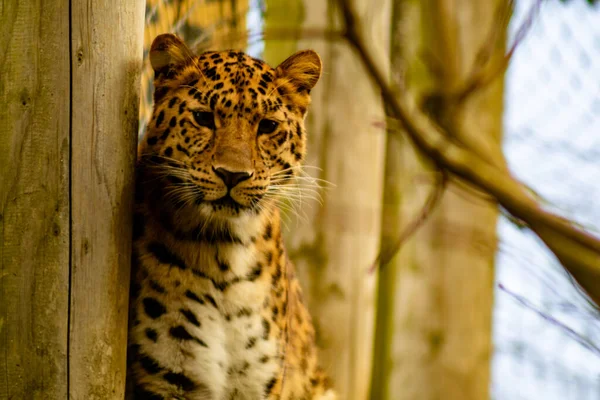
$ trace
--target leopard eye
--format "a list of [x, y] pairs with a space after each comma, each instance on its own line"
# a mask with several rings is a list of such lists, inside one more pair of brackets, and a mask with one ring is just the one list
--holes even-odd
[[264, 120], [261, 120], [258, 126], [258, 133], [261, 134], [268, 134], [274, 132], [277, 128], [279, 124], [277, 121], [275, 121], [267, 119], [262, 119]]
[[200, 111], [193, 111], [193, 116], [195, 121], [201, 126], [208, 127], [206, 128], [215, 129], [214, 116], [212, 112]]

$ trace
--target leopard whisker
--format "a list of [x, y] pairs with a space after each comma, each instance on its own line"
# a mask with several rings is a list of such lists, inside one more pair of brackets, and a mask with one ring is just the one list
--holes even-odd
[[317, 201], [322, 201], [321, 197], [317, 195], [308, 194], [296, 193], [281, 193], [273, 192], [272, 194], [278, 197], [279, 198], [293, 200], [301, 200], [305, 199]]
[[[298, 220], [300, 220], [305, 223], [309, 223], [308, 222], [306, 215], [301, 215], [297, 209], [277, 198], [272, 198], [273, 203], [279, 208], [284, 211], [297, 217]], [[285, 217], [285, 218], [289, 218], [290, 217], [286, 214], [282, 214], [286, 216]]]
[[[283, 196], [279, 194], [271, 192], [270, 194], [268, 191], [264, 198], [269, 198], [273, 200], [279, 207], [284, 208], [284, 206], [293, 210], [293, 213], [300, 217], [299, 214], [305, 199], [307, 199], [307, 196]], [[319, 201], [319, 199], [314, 199], [315, 201]]]
[[317, 191], [305, 188], [292, 190], [287, 189], [273, 188], [270, 187], [267, 193], [279, 196], [280, 197], [294, 199], [311, 199], [322, 203], [322, 198], [321, 194]]
[[329, 181], [323, 179], [311, 177], [295, 176], [294, 177], [284, 178], [278, 177], [269, 181], [272, 183], [288, 182], [287, 184], [292, 181], [298, 181], [304, 184], [309, 184], [313, 186], [325, 189], [329, 187], [335, 187], [335, 185]]
[[268, 191], [278, 192], [283, 193], [295, 193], [299, 192], [310, 193], [320, 196], [321, 192], [317, 186], [317, 188], [308, 186], [292, 185], [272, 185], [268, 187]]

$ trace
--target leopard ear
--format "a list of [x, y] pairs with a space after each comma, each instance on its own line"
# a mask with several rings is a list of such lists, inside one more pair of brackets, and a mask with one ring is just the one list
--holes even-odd
[[173, 34], [168, 33], [157, 36], [152, 43], [149, 56], [152, 67], [156, 74], [167, 71], [173, 68], [179, 68], [187, 65], [193, 61], [193, 54], [184, 42], [180, 38]]
[[316, 84], [320, 78], [322, 66], [321, 60], [318, 54], [312, 50], [302, 50], [294, 54], [281, 63], [276, 69], [278, 77], [286, 79], [296, 86], [298, 90], [305, 90], [310, 91]]

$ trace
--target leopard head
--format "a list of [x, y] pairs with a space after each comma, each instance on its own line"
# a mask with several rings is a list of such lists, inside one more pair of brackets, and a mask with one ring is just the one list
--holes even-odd
[[138, 163], [143, 167], [143, 182], [152, 182], [153, 191], [147, 193], [158, 205], [178, 215], [179, 219], [215, 220], [232, 219], [251, 216], [277, 204], [277, 188], [290, 182], [297, 172], [305, 155], [306, 139], [304, 120], [310, 101], [310, 92], [321, 76], [321, 60], [313, 50], [304, 50], [296, 53], [274, 68], [259, 60], [237, 51], [207, 52], [196, 56], [176, 35], [164, 34], [155, 38], [150, 51], [150, 60], [155, 73], [154, 86], [154, 107], [152, 117], [140, 146]]

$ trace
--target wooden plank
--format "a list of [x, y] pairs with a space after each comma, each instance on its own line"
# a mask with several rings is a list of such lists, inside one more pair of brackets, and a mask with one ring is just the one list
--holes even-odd
[[101, 2], [90, 0], [71, 0], [72, 66], [72, 257], [70, 347], [70, 396], [74, 399], [123, 399], [126, 368], [126, 347], [131, 238], [131, 213], [139, 96], [139, 82], [141, 67], [144, 12], [144, 0], [126, 1], [112, 0]]
[[8, 1], [0, 4], [0, 111], [0, 399], [65, 399], [67, 395], [67, 362], [69, 255], [69, 59], [68, 0], [57, 0], [44, 2], [38, 1]]

